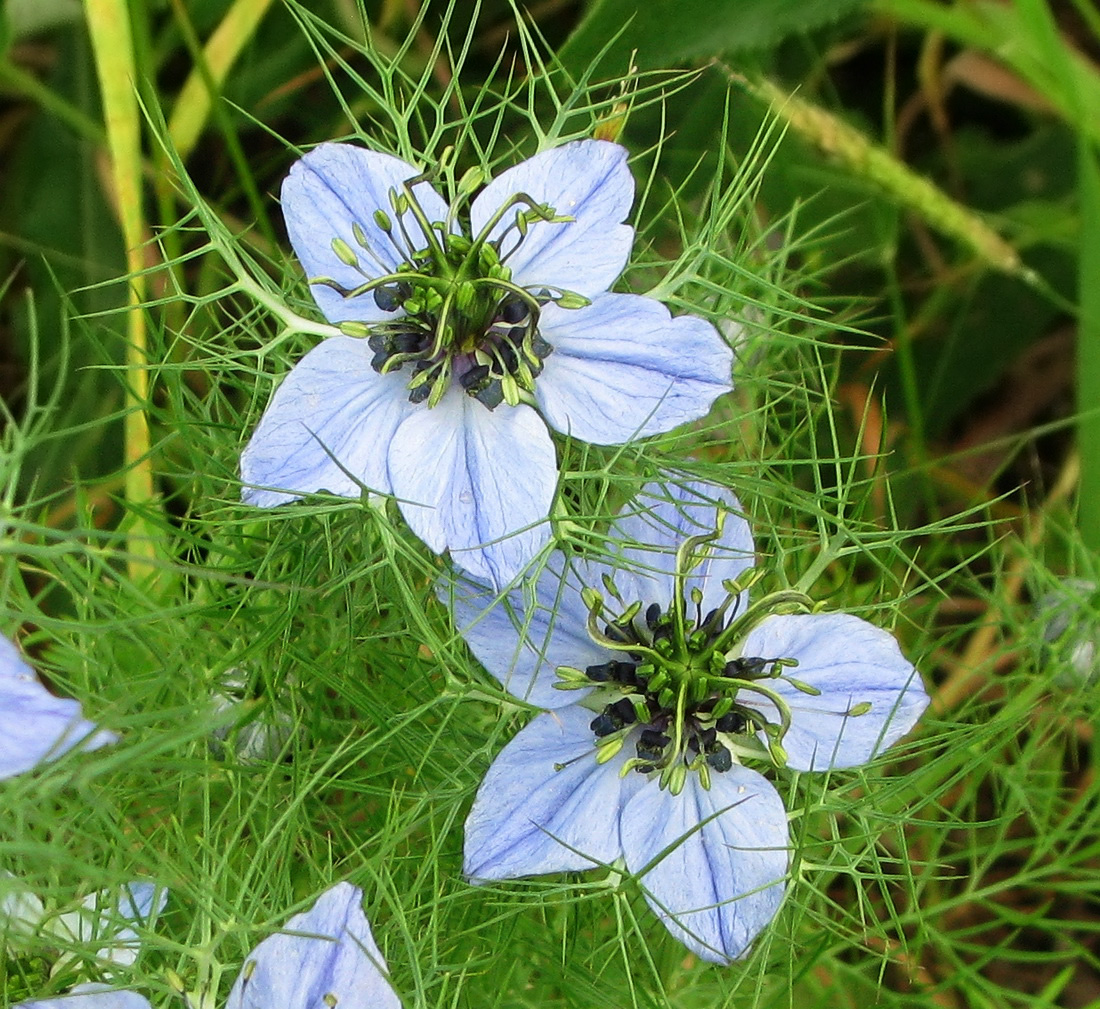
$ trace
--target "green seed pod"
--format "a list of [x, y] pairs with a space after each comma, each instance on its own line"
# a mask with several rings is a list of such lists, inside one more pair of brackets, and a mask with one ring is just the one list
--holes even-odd
[[457, 192], [458, 196], [462, 197], [471, 195], [485, 183], [486, 177], [484, 171], [478, 166], [473, 166], [466, 171], [460, 179], [457, 186]]

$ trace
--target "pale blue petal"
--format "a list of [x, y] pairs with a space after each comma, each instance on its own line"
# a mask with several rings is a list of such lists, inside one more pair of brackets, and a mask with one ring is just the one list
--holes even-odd
[[79, 908], [58, 915], [50, 929], [67, 942], [86, 944], [101, 943], [95, 954], [98, 959], [106, 962], [128, 966], [135, 962], [140, 944], [135, 925], [150, 929], [167, 900], [167, 890], [152, 883], [135, 881], [120, 888], [110, 888], [91, 893], [83, 899]]
[[639, 880], [649, 904], [673, 936], [704, 960], [723, 964], [743, 956], [754, 939], [773, 918], [781, 904], [788, 865], [788, 828], [784, 806], [772, 785], [755, 772], [736, 764], [728, 772], [711, 774], [711, 789], [704, 789], [695, 774], [690, 774], [682, 794], [675, 796], [651, 783], [627, 802], [620, 821], [626, 866], [635, 874], [657, 861]]
[[168, 898], [168, 890], [152, 882], [142, 881], [134, 881], [125, 885], [118, 901], [118, 914], [131, 923], [150, 927], [163, 910]]
[[[675, 572], [677, 551], [686, 539], [716, 533], [721, 516], [721, 534], [714, 542], [697, 547], [693, 556], [702, 558], [682, 583], [689, 607], [691, 590], [697, 588], [703, 593], [701, 609], [704, 616], [724, 601], [727, 593], [721, 582], [731, 580], [755, 564], [753, 538], [739, 501], [732, 492], [720, 486], [698, 481], [648, 483], [613, 522], [612, 534], [620, 544], [622, 574], [616, 574], [616, 583], [622, 592], [632, 572], [634, 580], [628, 601], [658, 602], [666, 609], [676, 590]], [[731, 614], [748, 605], [747, 593], [742, 593]]]
[[369, 366], [373, 354], [365, 341], [342, 336], [326, 339], [307, 354], [284, 379], [274, 395], [241, 458], [242, 500], [258, 507], [272, 507], [321, 490], [358, 499], [362, 485], [381, 492], [390, 490], [386, 458], [388, 443], [401, 421], [417, 408], [408, 402], [408, 392], [400, 375], [379, 375]]
[[46, 999], [22, 1002], [15, 1005], [11, 1009], [151, 1009], [151, 1005], [144, 997], [133, 991], [109, 989], [97, 984], [86, 984], [76, 986], [64, 995]]
[[[558, 215], [574, 217], [572, 222], [556, 223], [539, 221], [531, 224], [524, 238], [513, 228], [502, 241], [501, 249], [518, 285], [536, 288], [543, 285], [568, 290], [590, 297], [607, 290], [625, 267], [633, 240], [633, 229], [622, 223], [630, 212], [635, 185], [626, 162], [627, 152], [623, 147], [606, 141], [580, 140], [543, 152], [503, 172], [483, 189], [471, 206], [472, 234], [477, 236], [500, 207], [517, 193], [524, 193], [538, 203], [549, 203]], [[508, 211], [490, 233], [491, 239], [499, 239], [527, 206], [520, 204]]]
[[400, 1003], [386, 977], [386, 966], [361, 907], [362, 892], [344, 881], [324, 892], [310, 910], [291, 917], [284, 927], [289, 934], [275, 934], [264, 940], [249, 954], [227, 1000], [225, 1009], [321, 1009], [328, 1004], [343, 1009], [400, 1009]]
[[598, 582], [584, 562], [573, 562], [562, 579], [563, 558], [556, 553], [535, 582], [509, 592], [503, 599], [489, 584], [460, 576], [443, 576], [436, 589], [440, 600], [452, 608], [455, 624], [477, 659], [512, 695], [540, 707], [554, 709], [578, 702], [587, 691], [555, 689], [557, 666], [565, 665], [581, 669], [619, 657], [616, 653], [595, 644], [586, 632], [587, 610], [580, 596], [581, 588]]
[[501, 589], [521, 573], [545, 545], [550, 535], [548, 517], [558, 479], [554, 446], [539, 416], [530, 407], [501, 405], [493, 412], [455, 386], [447, 392], [436, 407], [417, 410], [400, 425], [389, 447], [388, 468], [391, 488], [412, 531], [437, 553], [450, 549], [453, 561], [469, 572]]
[[623, 802], [637, 787], [641, 775], [618, 776], [623, 763], [634, 751], [628, 742], [616, 757], [601, 766], [595, 762], [594, 736], [589, 726], [596, 713], [586, 708], [575, 705], [537, 716], [506, 745], [485, 774], [465, 825], [463, 873], [474, 883], [556, 872], [584, 870], [620, 857], [619, 812]]
[[731, 389], [732, 353], [712, 324], [694, 315], [672, 317], [665, 306], [654, 299], [628, 294], [608, 294], [597, 297], [586, 308], [567, 310], [551, 304], [542, 309], [539, 332], [553, 348], [536, 383], [535, 394], [539, 407], [550, 426], [581, 441], [605, 445], [625, 443], [631, 439], [662, 433], [706, 415], [715, 399]]
[[[742, 651], [745, 656], [768, 658], [795, 658], [799, 665], [784, 672], [820, 691], [820, 696], [811, 696], [780, 680], [766, 680], [764, 684], [782, 696], [791, 708], [792, 726], [782, 741], [792, 769], [805, 771], [852, 767], [865, 763], [909, 732], [930, 703], [919, 674], [903, 655], [892, 634], [850, 614], [834, 614], [775, 615], [766, 619], [747, 635]], [[774, 720], [774, 706], [743, 691], [738, 701], [757, 707]], [[872, 706], [866, 714], [848, 715], [853, 707], [868, 702]]]
[[[350, 291], [368, 281], [393, 272], [411, 252], [402, 238], [389, 197], [390, 190], [401, 192], [401, 183], [421, 174], [421, 170], [394, 156], [342, 143], [323, 143], [294, 164], [282, 187], [281, 202], [290, 240], [308, 278], [328, 277]], [[351, 320], [373, 322], [400, 315], [379, 310], [371, 292], [349, 299], [325, 285], [311, 285], [314, 298], [327, 319], [334, 323]], [[445, 202], [427, 183], [420, 183], [412, 189], [430, 222], [443, 221], [448, 211]], [[417, 250], [427, 246], [423, 232], [410, 211], [403, 215], [404, 226]], [[359, 269], [345, 264], [333, 251], [332, 241], [339, 237], [357, 256]], [[393, 224], [400, 252], [375, 222], [374, 211], [384, 210]], [[376, 259], [361, 248], [352, 225], [357, 223]]]
[[115, 741], [118, 737], [105, 730], [97, 731], [93, 723], [82, 718], [80, 704], [75, 700], [55, 697], [40, 684], [16, 653], [13, 661], [11, 653], [12, 645], [4, 649], [10, 675], [0, 676], [0, 780], [27, 771], [44, 761], [55, 759], [74, 747], [90, 750]]

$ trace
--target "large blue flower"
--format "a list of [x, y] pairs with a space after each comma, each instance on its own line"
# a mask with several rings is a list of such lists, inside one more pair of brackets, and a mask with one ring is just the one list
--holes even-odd
[[[400, 1009], [400, 1003], [386, 977], [386, 966], [362, 909], [362, 891], [343, 881], [323, 893], [309, 910], [289, 918], [284, 931], [268, 937], [249, 953], [225, 1003], [225, 1009], [390, 1009]], [[65, 995], [51, 999], [22, 1003], [13, 1009], [151, 1009], [149, 1001], [133, 991], [112, 989], [99, 985], [81, 985]]]
[[449, 549], [459, 565], [500, 587], [514, 578], [545, 545], [557, 478], [555, 449], [546, 426], [583, 441], [610, 445], [666, 431], [705, 414], [716, 397], [730, 388], [731, 352], [713, 325], [692, 315], [673, 318], [661, 303], [642, 296], [606, 293], [628, 260], [634, 230], [624, 223], [633, 202], [633, 182], [622, 146], [586, 139], [543, 152], [497, 176], [465, 207], [472, 186], [462, 184], [451, 207], [427, 182], [423, 171], [391, 155], [339, 143], [321, 144], [294, 165], [282, 188], [282, 204], [292, 245], [308, 276], [319, 308], [346, 334], [325, 339], [293, 368], [274, 395], [241, 459], [244, 501], [266, 508], [321, 489], [357, 497], [363, 487], [394, 495], [412, 530], [437, 553]]
[[613, 565], [555, 558], [526, 597], [517, 589], [495, 604], [492, 587], [467, 580], [441, 584], [440, 594], [454, 605], [456, 621], [474, 654], [513, 695], [550, 710], [538, 715], [505, 746], [485, 775], [466, 823], [464, 871], [474, 883], [622, 863], [640, 882], [645, 898], [673, 935], [704, 959], [722, 963], [741, 956], [780, 906], [788, 864], [787, 814], [774, 786], [745, 761], [816, 771], [862, 765], [911, 729], [929, 701], [918, 676], [889, 633], [851, 615], [812, 613], [810, 601], [796, 592], [776, 592], [749, 605], [748, 586], [756, 580], [752, 538], [735, 497], [716, 486], [691, 484], [672, 489], [650, 484], [613, 530], [622, 554]]
[[58, 698], [44, 688], [11, 642], [0, 635], [0, 779], [11, 777], [29, 770], [44, 761], [54, 759], [78, 745], [85, 749], [93, 749], [118, 738], [108, 731], [96, 731], [96, 726], [81, 717], [80, 703], [75, 700]]

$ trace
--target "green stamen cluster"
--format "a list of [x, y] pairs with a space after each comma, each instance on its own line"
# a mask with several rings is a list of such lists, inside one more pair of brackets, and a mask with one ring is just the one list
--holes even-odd
[[[348, 335], [366, 337], [373, 352], [372, 367], [381, 374], [398, 373], [408, 367], [409, 401], [435, 406], [454, 383], [491, 410], [504, 402], [514, 406], [534, 393], [534, 383], [553, 347], [538, 333], [540, 310], [550, 302], [564, 308], [582, 308], [590, 302], [576, 293], [547, 287], [525, 288], [514, 283], [502, 249], [504, 238], [517, 231], [521, 242], [534, 222], [561, 223], [573, 220], [519, 193], [503, 204], [474, 238], [456, 232], [456, 211], [453, 206], [445, 221], [430, 221], [411, 190], [423, 177], [406, 181], [400, 191], [390, 190], [391, 213], [375, 211], [374, 222], [401, 258], [400, 266], [391, 273], [359, 224], [352, 225], [356, 248], [339, 238], [332, 240], [332, 251], [342, 263], [359, 271], [366, 280], [351, 290], [326, 277], [311, 280], [335, 289], [347, 299], [373, 292], [374, 303], [384, 312], [394, 312], [394, 320], [371, 324], [344, 322], [340, 328]], [[514, 209], [514, 221], [490, 242], [490, 232]], [[405, 222], [410, 214], [422, 238], [414, 240]]]
[[[605, 596], [591, 588], [584, 590], [590, 638], [620, 657], [585, 668], [559, 667], [559, 689], [596, 689], [585, 703], [601, 704], [591, 725], [595, 739], [597, 763], [608, 762], [631, 740], [636, 753], [624, 762], [622, 772], [659, 773], [660, 785], [676, 794], [683, 789], [689, 771], [698, 774], [704, 787], [709, 787], [711, 774], [726, 772], [743, 756], [768, 758], [779, 767], [787, 762], [782, 740], [790, 724], [790, 709], [783, 697], [767, 685], [767, 680], [782, 679], [811, 695], [819, 692], [787, 674], [798, 662], [789, 657], [762, 657], [741, 655], [742, 643], [748, 632], [769, 614], [810, 611], [811, 601], [799, 592], [776, 592], [762, 599], [738, 617], [734, 615], [740, 595], [761, 577], [759, 571], [746, 571], [738, 580], [722, 583], [728, 593], [721, 605], [704, 615], [700, 588], [683, 593], [685, 576], [698, 560], [691, 560], [694, 549], [716, 538], [716, 534], [688, 539], [677, 554], [677, 590], [667, 610], [659, 604], [625, 603], [607, 578], [604, 589], [623, 607], [615, 616], [605, 615]], [[767, 700], [768, 715], [747, 701]]]

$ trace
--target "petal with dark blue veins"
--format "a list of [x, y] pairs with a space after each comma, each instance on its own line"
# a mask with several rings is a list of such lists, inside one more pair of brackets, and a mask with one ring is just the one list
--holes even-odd
[[[402, 183], [423, 173], [420, 169], [394, 156], [343, 143], [321, 143], [293, 165], [281, 189], [282, 208], [292, 246], [309, 279], [326, 277], [350, 292], [367, 282], [393, 272], [414, 250], [406, 247], [390, 197], [391, 190], [402, 194]], [[327, 285], [313, 284], [310, 288], [319, 307], [329, 322], [355, 321], [375, 322], [396, 316], [377, 307], [372, 292], [349, 298]], [[445, 220], [448, 205], [427, 183], [421, 182], [412, 189], [429, 222]], [[417, 250], [427, 246], [423, 231], [409, 210], [400, 219]], [[374, 217], [379, 209], [390, 218], [394, 237], [387, 236]], [[333, 249], [334, 238], [355, 256], [356, 264], [351, 266]]]
[[550, 304], [542, 310], [539, 325], [541, 335], [553, 348], [536, 383], [535, 395], [540, 409], [552, 428], [589, 443], [609, 445], [664, 432], [706, 415], [715, 399], [731, 389], [732, 352], [712, 324], [692, 315], [672, 317], [664, 305], [652, 299], [628, 294], [608, 294], [598, 297], [586, 308], [566, 310]]
[[521, 203], [507, 211], [490, 232], [490, 240], [501, 240], [501, 251], [515, 284], [536, 289], [542, 286], [567, 290], [589, 298], [608, 289], [625, 267], [633, 241], [633, 228], [622, 223], [630, 212], [635, 185], [626, 162], [628, 152], [620, 146], [606, 141], [580, 140], [542, 152], [500, 174], [481, 191], [471, 205], [472, 233], [478, 235], [502, 205], [520, 193], [541, 204], [549, 204], [557, 215], [574, 218], [567, 222], [533, 221], [523, 237], [512, 225], [529, 204]]
[[333, 336], [312, 349], [291, 371], [277, 389], [241, 457], [242, 501], [256, 506], [271, 507], [322, 490], [348, 497], [359, 497], [362, 487], [387, 493], [389, 482], [386, 456], [389, 442], [400, 423], [418, 407], [408, 402], [408, 391], [399, 375], [380, 375], [370, 367], [372, 354], [365, 340]]
[[388, 468], [391, 488], [412, 531], [436, 552], [450, 550], [453, 561], [473, 575], [501, 588], [520, 575], [550, 539], [548, 516], [557, 483], [556, 451], [544, 424], [531, 407], [502, 405], [492, 412], [457, 388], [451, 388], [434, 408], [416, 411], [401, 424], [389, 445]]
[[[686, 538], [714, 535], [713, 541], [698, 544], [691, 557], [695, 564], [682, 578], [682, 589], [688, 601], [693, 588], [701, 590], [703, 615], [721, 604], [728, 594], [722, 582], [735, 579], [756, 563], [751, 529], [742, 515], [742, 507], [736, 496], [725, 488], [699, 481], [678, 481], [670, 480], [646, 484], [613, 522], [612, 530], [626, 570], [633, 573], [635, 597], [668, 608], [677, 586], [676, 570], [677, 552]], [[748, 605], [747, 593], [743, 593], [732, 613]]]
[[639, 785], [640, 775], [621, 779], [619, 772], [628, 755], [627, 747], [605, 764], [596, 764], [591, 710], [574, 705], [537, 716], [502, 749], [484, 777], [465, 825], [463, 873], [474, 883], [556, 872], [583, 870], [612, 862], [622, 854], [618, 818], [622, 804]]
[[[743, 654], [768, 658], [793, 658], [799, 664], [783, 672], [820, 692], [814, 696], [780, 679], [769, 679], [766, 684], [790, 706], [791, 726], [782, 741], [791, 768], [802, 771], [818, 771], [862, 765], [910, 731], [930, 702], [919, 674], [903, 655], [892, 634], [848, 613], [777, 615], [766, 618], [747, 635]], [[774, 708], [769, 702], [746, 693], [740, 699], [774, 719]]]
[[679, 796], [654, 785], [638, 791], [624, 808], [621, 824], [623, 848], [627, 867], [639, 877], [647, 901], [673, 936], [704, 960], [723, 964], [743, 956], [760, 931], [772, 920], [781, 904], [788, 865], [788, 832], [786, 812], [777, 792], [765, 778], [739, 764], [728, 771], [711, 775], [711, 788], [703, 788], [696, 774], [690, 774]]
[[456, 626], [478, 660], [513, 696], [543, 708], [560, 708], [579, 701], [584, 691], [556, 689], [558, 665], [582, 669], [617, 658], [618, 654], [595, 643], [585, 630], [588, 613], [580, 594], [583, 587], [600, 583], [584, 562], [567, 566], [566, 577], [562, 578], [563, 558], [556, 553], [534, 582], [508, 592], [503, 598], [488, 584], [459, 575], [443, 577], [437, 586], [437, 595], [447, 606], [452, 606]]

